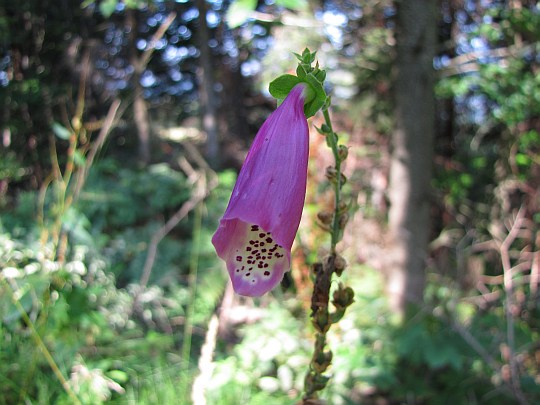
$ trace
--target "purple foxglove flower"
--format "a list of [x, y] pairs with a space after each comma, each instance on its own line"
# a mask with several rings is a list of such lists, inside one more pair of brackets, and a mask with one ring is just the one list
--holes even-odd
[[296, 85], [280, 106], [269, 116], [257, 134], [249, 151], [234, 188], [228, 206], [212, 239], [213, 244], [219, 257], [225, 261], [234, 289], [238, 294], [248, 296], [260, 296], [272, 289], [282, 280], [284, 273], [290, 269], [291, 247], [300, 222], [306, 189], [309, 137], [307, 121], [304, 112], [304, 85]]

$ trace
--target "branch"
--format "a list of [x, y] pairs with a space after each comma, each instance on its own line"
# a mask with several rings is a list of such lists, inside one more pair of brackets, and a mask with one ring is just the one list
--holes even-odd
[[163, 36], [176, 17], [176, 12], [171, 12], [163, 23], [158, 29], [152, 37], [150, 41], [148, 46], [140, 57], [138, 62], [140, 65], [141, 70], [144, 69], [153, 53], [158, 42]]
[[[197, 185], [190, 199], [186, 201], [166, 223], [154, 233], [150, 241], [141, 277], [139, 283], [139, 287], [134, 298], [133, 308], [138, 307], [140, 296], [148, 284], [157, 254], [158, 245], [163, 238], [175, 228], [180, 221], [184, 218], [200, 203], [206, 198], [212, 189], [216, 187], [217, 183], [217, 176], [209, 167], [195, 147], [185, 143], [184, 146], [188, 151], [189, 155], [203, 167], [196, 179], [192, 179]], [[185, 174], [193, 176], [194, 168]], [[183, 165], [189, 164], [187, 160], [183, 160]]]
[[519, 403], [524, 404], [528, 403], [521, 389], [519, 378], [519, 373], [517, 361], [515, 354], [515, 349], [514, 310], [514, 291], [511, 262], [510, 257], [510, 250], [511, 246], [518, 236], [525, 218], [524, 210], [522, 206], [518, 212], [514, 221], [506, 237], [499, 246], [503, 271], [503, 276], [505, 295], [505, 312], [507, 327], [507, 336], [510, 376], [512, 385], [512, 389]]
[[108, 135], [115, 124], [117, 122], [123, 111], [117, 115], [121, 102], [119, 99], [115, 99], [111, 105], [102, 125], [98, 136], [92, 146], [89, 152], [84, 166], [78, 174], [76, 183], [72, 198], [72, 202], [75, 203], [78, 199], [81, 191], [87, 179], [89, 170], [91, 168], [96, 155], [101, 149]]

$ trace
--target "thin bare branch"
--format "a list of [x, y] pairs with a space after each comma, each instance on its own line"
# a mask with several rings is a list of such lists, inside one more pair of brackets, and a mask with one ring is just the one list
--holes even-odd
[[158, 42], [163, 36], [176, 17], [176, 12], [171, 12], [155, 33], [151, 39], [147, 47], [141, 56], [139, 60], [140, 67], [144, 69], [144, 68], [148, 63], [155, 49]]

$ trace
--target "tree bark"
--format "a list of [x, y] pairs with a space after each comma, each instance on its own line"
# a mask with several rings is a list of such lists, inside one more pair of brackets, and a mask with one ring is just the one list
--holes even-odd
[[388, 291], [392, 308], [403, 316], [410, 304], [418, 304], [422, 303], [425, 284], [425, 261], [427, 253], [430, 231], [430, 185], [432, 168], [435, 110], [433, 89], [434, 83], [433, 60], [435, 54], [436, 32], [436, 2], [432, 0], [408, 0], [396, 2], [396, 73], [394, 89], [395, 93], [395, 130], [393, 136], [393, 148], [391, 161], [389, 198], [391, 204], [389, 214], [390, 254]]
[[136, 10], [127, 8], [126, 13], [126, 25], [129, 30], [129, 58], [134, 70], [131, 78], [133, 89], [134, 98], [133, 103], [133, 117], [138, 138], [138, 156], [140, 161], [145, 165], [149, 163], [151, 155], [150, 150], [150, 128], [148, 110], [146, 102], [143, 95], [143, 89], [141, 83], [141, 77], [146, 65], [141, 60], [138, 54], [136, 45], [137, 35], [137, 25]]
[[199, 96], [202, 119], [202, 128], [206, 135], [206, 149], [205, 154], [210, 166], [214, 169], [219, 168], [220, 164], [216, 109], [216, 101], [214, 89], [214, 81], [213, 68], [209, 43], [209, 30], [206, 18], [208, 8], [205, 0], [196, 0], [195, 4], [199, 12], [199, 25], [197, 35], [198, 43], [198, 47], [200, 51], [199, 80]]

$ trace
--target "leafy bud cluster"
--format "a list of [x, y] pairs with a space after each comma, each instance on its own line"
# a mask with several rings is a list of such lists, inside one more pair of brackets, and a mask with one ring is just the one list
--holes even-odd
[[326, 78], [326, 71], [320, 68], [318, 62], [314, 62], [316, 57], [316, 52], [311, 52], [307, 48], [300, 54], [295, 53], [299, 63], [296, 69], [296, 75], [286, 74], [280, 76], [271, 82], [269, 86], [270, 94], [278, 100], [283, 100], [295, 86], [301, 83], [305, 85], [305, 97], [304, 112], [307, 119], [328, 105], [328, 97], [324, 89], [324, 81]]

